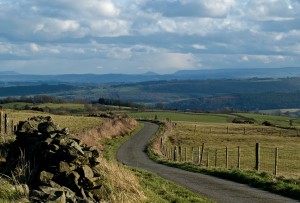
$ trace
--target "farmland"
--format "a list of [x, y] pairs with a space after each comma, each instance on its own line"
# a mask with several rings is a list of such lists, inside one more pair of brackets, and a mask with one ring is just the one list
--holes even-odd
[[26, 120], [31, 117], [40, 115], [44, 116], [48, 116], [51, 115], [51, 116], [54, 120], [61, 128], [65, 128], [66, 127], [69, 129], [70, 133], [80, 133], [91, 128], [98, 126], [103, 122], [103, 120], [99, 118], [91, 117], [78, 116], [62, 115], [52, 115], [47, 113], [32, 111], [24, 111], [6, 110], [5, 112], [8, 116], [10, 120], [14, 120], [13, 121], [16, 125], [19, 121]]
[[[166, 157], [173, 160], [177, 156], [176, 161], [188, 162], [198, 165], [220, 168], [229, 168], [233, 169], [238, 168], [246, 170], [254, 170], [256, 166], [256, 143], [259, 143], [260, 149], [260, 161], [259, 170], [264, 171], [270, 174], [275, 174], [275, 170], [277, 175], [289, 178], [300, 178], [299, 168], [300, 164], [300, 154], [299, 150], [300, 146], [299, 138], [300, 120], [287, 117], [261, 115], [245, 113], [235, 114], [198, 114], [167, 112], [145, 112], [130, 114], [137, 118], [165, 120], [171, 120], [173, 124], [171, 129], [166, 135], [164, 141], [165, 148], [164, 151]], [[241, 119], [250, 120], [254, 122], [253, 124], [240, 124], [232, 123], [233, 119]], [[275, 169], [275, 153], [278, 153], [277, 162], [277, 168]], [[273, 126], [266, 126], [261, 124], [266, 121]], [[176, 155], [174, 155], [174, 147], [177, 146]], [[200, 164], [200, 154], [202, 160]]]

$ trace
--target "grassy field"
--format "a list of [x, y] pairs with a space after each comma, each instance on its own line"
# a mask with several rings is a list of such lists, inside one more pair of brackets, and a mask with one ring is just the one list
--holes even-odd
[[58, 124], [61, 128], [65, 128], [65, 127], [69, 128], [70, 133], [76, 133], [74, 134], [80, 133], [86, 130], [99, 125], [103, 122], [103, 119], [94, 117], [75, 116], [61, 115], [54, 115], [46, 113], [33, 111], [20, 111], [10, 110], [6, 110], [3, 112], [7, 114], [9, 119], [13, 121], [16, 125], [19, 121], [26, 120], [31, 117], [40, 115], [45, 116], [51, 115], [51, 116], [54, 120], [54, 122]]
[[[239, 116], [255, 119], [255, 124], [234, 124], [229, 122], [231, 116], [222, 115], [200, 114], [198, 115], [193, 115], [185, 121], [177, 121], [170, 132], [169, 132], [165, 141], [166, 148], [165, 153], [168, 157], [174, 159], [174, 146], [180, 146], [181, 149], [177, 148], [177, 158], [183, 161], [199, 164], [201, 157], [202, 146], [204, 142], [204, 145], [201, 165], [222, 168], [238, 168], [238, 162], [241, 169], [253, 170], [255, 167], [255, 149], [256, 143], [260, 143], [260, 170], [265, 171], [272, 174], [275, 173], [275, 151], [278, 147], [278, 175], [290, 178], [300, 178], [300, 154], [299, 150], [300, 146], [300, 134], [298, 130], [300, 123], [299, 119], [293, 119], [293, 128], [289, 129], [285, 129], [277, 127], [258, 125], [264, 121], [268, 121], [282, 127], [288, 127], [290, 118], [286, 117], [258, 115], [252, 114], [239, 114]], [[228, 160], [226, 165], [226, 147], [227, 151]], [[178, 117], [173, 115], [173, 118], [182, 118], [180, 114]], [[238, 154], [240, 154], [240, 161], [238, 161]], [[212, 123], [214, 117], [218, 118]], [[189, 116], [187, 113], [183, 116]]]
[[153, 120], [157, 117], [157, 120], [162, 120], [169, 119], [172, 121], [177, 121], [196, 122], [203, 122], [222, 123], [226, 123], [231, 122], [231, 120], [236, 117], [235, 116], [226, 114], [216, 114], [204, 113], [200, 114], [192, 113], [181, 113], [175, 112], [155, 111], [148, 111], [144, 112], [137, 112], [129, 113], [129, 115], [137, 119], [146, 119]]

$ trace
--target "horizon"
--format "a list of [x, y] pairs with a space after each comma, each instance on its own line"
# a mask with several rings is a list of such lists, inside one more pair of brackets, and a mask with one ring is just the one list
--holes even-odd
[[[163, 74], [157, 73], [153, 71], [149, 71], [142, 73], [135, 73], [137, 74], [131, 73], [102, 73], [104, 74], [98, 73], [78, 73], [52, 74], [51, 73], [47, 74], [26, 74], [15, 71], [1, 71], [0, 69], [0, 75], [33, 75], [39, 76], [37, 75], [46, 76], [65, 75], [127, 75], [131, 76], [129, 75], [135, 76], [133, 75], [140, 76], [155, 75], [160, 76], [175, 75], [175, 74], [183, 72], [184, 74], [186, 71], [188, 72], [192, 72], [197, 71], [195, 72], [209, 71], [213, 72], [216, 71], [220, 71], [233, 72], [237, 70], [242, 70], [238, 68], [229, 68], [227, 69], [203, 69], [193, 70], [195, 69], [188, 70], [178, 70], [174, 72], [170, 73]], [[300, 69], [300, 67], [281, 67], [277, 68], [251, 68], [241, 69], [244, 70], [263, 70], [268, 71], [266, 70], [283, 69]]]
[[150, 71], [159, 74], [172, 74], [181, 70], [201, 70], [300, 67], [300, 2], [296, 0], [240, 0], [217, 0], [213, 1], [179, 0], [158, 0], [154, 1], [146, 0], [121, 1], [115, 0], [79, 0], [75, 2], [70, 0], [54, 0], [50, 2], [29, 0], [19, 2], [0, 0], [0, 71], [13, 71], [23, 74], [51, 75], [69, 74], [144, 74]]

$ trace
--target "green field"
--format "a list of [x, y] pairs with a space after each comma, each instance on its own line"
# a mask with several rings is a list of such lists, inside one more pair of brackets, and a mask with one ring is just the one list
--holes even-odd
[[231, 122], [233, 118], [235, 118], [236, 117], [231, 115], [225, 114], [220, 114], [200, 113], [199, 114], [193, 113], [181, 113], [175, 112], [155, 111], [149, 111], [145, 112], [139, 112], [129, 113], [129, 115], [137, 119], [145, 119], [154, 120], [156, 116], [158, 121], [159, 120], [164, 120], [169, 119], [172, 121], [176, 121], [197, 122], [203, 122], [220, 123], [224, 123]]
[[[141, 115], [150, 117], [156, 115], [160, 118], [170, 117], [172, 121], [176, 121], [176, 125], [174, 125], [171, 131], [166, 135], [164, 143], [167, 149], [163, 149], [165, 154], [169, 159], [174, 159], [174, 146], [181, 147], [181, 151], [177, 147], [177, 160], [199, 164], [203, 142], [204, 146], [201, 165], [220, 168], [238, 168], [238, 164], [241, 169], [253, 170], [255, 167], [255, 149], [256, 143], [260, 143], [260, 161], [260, 170], [273, 174], [275, 171], [275, 151], [278, 147], [278, 174], [290, 178], [300, 178], [300, 154], [299, 150], [300, 146], [300, 133], [298, 129], [300, 125], [299, 119], [294, 119], [292, 128], [280, 128], [289, 126], [289, 117], [270, 116], [251, 114], [236, 114], [239, 116], [255, 119], [255, 124], [237, 124], [231, 123], [233, 116], [220, 114], [183, 114], [157, 112], [134, 114], [137, 116]], [[268, 121], [281, 127], [266, 126], [260, 125], [264, 121]], [[238, 161], [238, 146], [240, 149], [240, 161]], [[226, 166], [226, 146], [228, 159]]]
[[51, 116], [54, 120], [54, 122], [58, 124], [61, 128], [65, 128], [65, 127], [69, 128], [70, 133], [76, 133], [74, 134], [80, 133], [91, 128], [99, 126], [103, 121], [103, 119], [96, 117], [73, 116], [63, 115], [55, 115], [47, 113], [42, 112], [28, 111], [5, 110], [5, 111], [2, 112], [7, 113], [10, 123], [12, 120], [14, 124], [16, 124], [20, 121], [26, 120], [31, 117], [40, 115], [45, 116]]

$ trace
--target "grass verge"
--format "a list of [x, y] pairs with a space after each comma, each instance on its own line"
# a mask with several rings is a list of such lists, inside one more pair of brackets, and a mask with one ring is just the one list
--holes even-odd
[[[162, 178], [155, 174], [148, 172], [144, 170], [137, 169], [133, 167], [129, 167], [123, 166], [126, 168], [130, 169], [138, 178], [142, 187], [147, 198], [146, 202], [162, 202], [160, 203], [169, 202], [181, 202], [185, 203], [192, 202], [202, 202], [200, 203], [213, 202], [209, 200], [201, 197], [200, 197], [184, 188]], [[130, 134], [120, 137], [116, 137], [105, 141], [103, 153], [104, 157], [111, 162], [116, 162], [116, 154], [120, 146], [129, 139], [132, 135], [136, 133], [144, 126], [140, 124], [134, 132]]]
[[27, 193], [22, 186], [23, 185], [15, 184], [11, 183], [10, 181], [6, 180], [8, 178], [4, 178], [0, 176], [0, 202], [6, 203], [23, 202], [29, 202]]
[[187, 163], [180, 163], [167, 160], [160, 156], [156, 151], [157, 149], [153, 149], [153, 145], [155, 145], [155, 141], [160, 137], [163, 130], [163, 123], [160, 123], [160, 130], [156, 134], [150, 141], [147, 148], [148, 156], [153, 160], [159, 163], [173, 167], [174, 167], [189, 171], [203, 173], [209, 175], [215, 176], [221, 178], [230, 180], [268, 191], [277, 194], [292, 198], [300, 201], [300, 180], [286, 179], [282, 177], [278, 178], [264, 172], [260, 173], [253, 171], [245, 171], [236, 169], [230, 170], [231, 169], [208, 168], [200, 167], [193, 164]]

